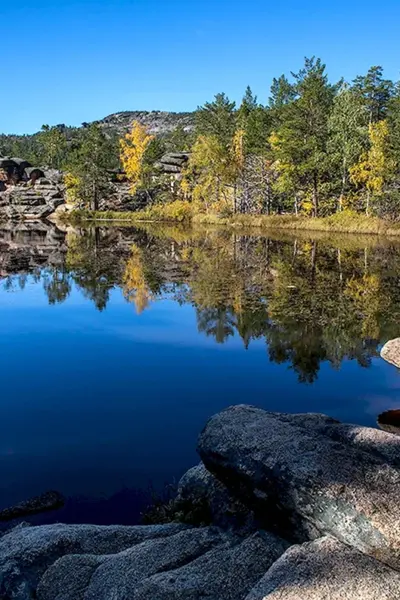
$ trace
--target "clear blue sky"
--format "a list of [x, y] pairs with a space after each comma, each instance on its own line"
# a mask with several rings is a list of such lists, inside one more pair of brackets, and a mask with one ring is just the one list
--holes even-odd
[[374, 64], [383, 64], [386, 76], [400, 80], [400, 47], [399, 42], [400, 0], [331, 0], [55, 0], [0, 0], [2, 63], [0, 73], [0, 133], [27, 133], [37, 131], [43, 123], [77, 125], [121, 110], [192, 110], [221, 90], [239, 101], [247, 84], [251, 85], [261, 101], [266, 101], [272, 77], [300, 68], [305, 55], [318, 55], [326, 62], [331, 79], [352, 78]]

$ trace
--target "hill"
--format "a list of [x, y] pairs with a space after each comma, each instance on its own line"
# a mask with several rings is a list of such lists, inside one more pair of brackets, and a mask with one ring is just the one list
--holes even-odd
[[99, 121], [103, 127], [120, 135], [127, 132], [131, 127], [133, 122], [137, 121], [146, 126], [152, 134], [162, 135], [173, 131], [178, 128], [182, 128], [188, 131], [192, 130], [194, 126], [194, 113], [182, 112], [181, 113], [161, 111], [125, 111], [112, 114]]

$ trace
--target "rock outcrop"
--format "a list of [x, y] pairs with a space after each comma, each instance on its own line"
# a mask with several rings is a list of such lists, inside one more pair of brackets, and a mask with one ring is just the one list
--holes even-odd
[[145, 126], [151, 134], [163, 135], [172, 132], [178, 128], [182, 128], [186, 131], [190, 131], [194, 130], [195, 113], [178, 113], [162, 111], [126, 111], [112, 114], [99, 121], [99, 125], [108, 131], [115, 132], [119, 135], [126, 133], [131, 129], [134, 121], [138, 121], [140, 124]]
[[399, 599], [400, 581], [400, 573], [377, 561], [343, 544], [331, 537], [325, 537], [300, 546], [293, 546], [284, 554], [277, 561], [248, 595], [245, 600], [394, 600]]
[[187, 164], [191, 153], [183, 152], [172, 152], [166, 154], [162, 156], [155, 166], [163, 173], [168, 174], [175, 175], [180, 175]]
[[19, 184], [7, 187], [6, 191], [0, 192], [0, 217], [12, 220], [19, 220], [23, 219], [32, 220], [42, 219], [50, 216], [61, 205], [65, 203], [63, 186], [45, 178], [39, 178], [34, 185], [27, 183]]
[[269, 520], [272, 527], [294, 533], [297, 537], [313, 538], [327, 533], [363, 552], [400, 570], [400, 438], [381, 431], [355, 426], [347, 426], [320, 415], [283, 415], [271, 413], [249, 406], [235, 406], [211, 418], [200, 437], [199, 450], [205, 466], [242, 500], [264, 518]]
[[[162, 526], [130, 527], [117, 526], [113, 527], [106, 527], [87, 525], [68, 525], [57, 524], [48, 526], [26, 527], [17, 527], [0, 538], [0, 598], [8, 600], [30, 600], [35, 597], [38, 584], [45, 571], [61, 557], [72, 554], [80, 554], [101, 555], [121, 552], [148, 539], [154, 539], [174, 534], [185, 529], [184, 525], [174, 524]], [[74, 577], [73, 571], [70, 575]]]
[[226, 529], [249, 530], [256, 528], [256, 522], [253, 512], [244, 504], [223, 484], [206, 469], [204, 465], [201, 463], [188, 471], [180, 480], [175, 505], [177, 512], [182, 511], [187, 519], [200, 521], [206, 520]]
[[175, 505], [181, 521], [199, 511], [212, 524], [197, 526], [178, 523], [129, 527], [61, 524], [35, 527], [21, 525], [0, 537], [0, 600], [199, 600], [356, 600], [398, 600], [400, 585], [400, 439], [388, 433], [359, 426], [342, 424], [327, 416], [314, 414], [294, 415], [271, 413], [249, 406], [235, 406], [211, 418], [199, 438], [199, 449], [203, 463], [189, 470], [180, 481]]
[[178, 524], [155, 526], [117, 527], [55, 525], [17, 528], [0, 538], [0, 597], [9, 600], [111, 600], [125, 600], [129, 598], [176, 599], [218, 598], [222, 600], [242, 600], [269, 568], [287, 548], [288, 544], [271, 533], [257, 533], [245, 538], [226, 532], [214, 527], [194, 528]]

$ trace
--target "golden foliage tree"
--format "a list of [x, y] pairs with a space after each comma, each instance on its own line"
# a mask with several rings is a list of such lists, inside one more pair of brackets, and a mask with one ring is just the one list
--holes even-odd
[[224, 187], [226, 180], [226, 172], [229, 165], [228, 157], [225, 149], [216, 136], [212, 135], [199, 135], [193, 146], [187, 170], [182, 182], [182, 188], [186, 194], [191, 193], [193, 201], [201, 203], [207, 211], [212, 203], [217, 202], [226, 195], [226, 191]]
[[120, 141], [121, 156], [120, 156], [122, 165], [127, 177], [131, 183], [131, 191], [133, 195], [139, 186], [143, 183], [143, 171], [144, 158], [146, 151], [154, 136], [150, 135], [146, 127], [142, 125], [137, 121], [134, 121], [131, 132], [127, 134]]
[[357, 185], [366, 189], [366, 214], [370, 215], [370, 196], [382, 194], [384, 183], [389, 178], [392, 168], [391, 160], [387, 157], [387, 152], [389, 133], [387, 121], [385, 120], [369, 124], [369, 135], [370, 147], [368, 151], [363, 154], [360, 161], [350, 169], [350, 177], [352, 182]]

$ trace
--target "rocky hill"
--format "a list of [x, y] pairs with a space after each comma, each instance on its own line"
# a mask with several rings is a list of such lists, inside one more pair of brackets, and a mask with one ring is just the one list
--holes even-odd
[[110, 131], [114, 131], [120, 134], [126, 133], [131, 127], [133, 122], [137, 121], [146, 126], [152, 134], [163, 134], [168, 133], [178, 128], [183, 128], [187, 131], [193, 130], [194, 124], [194, 113], [181, 112], [181, 113], [158, 111], [125, 111], [112, 114], [99, 121], [102, 126]]

